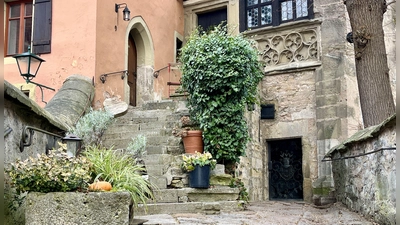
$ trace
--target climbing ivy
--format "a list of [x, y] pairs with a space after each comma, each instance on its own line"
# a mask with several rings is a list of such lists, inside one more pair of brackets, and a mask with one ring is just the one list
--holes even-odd
[[246, 38], [241, 34], [233, 35], [230, 29], [225, 25], [219, 25], [207, 33], [196, 30], [190, 35], [185, 46], [181, 49], [182, 75], [181, 82], [183, 87], [188, 93], [188, 106], [192, 120], [197, 123], [203, 131], [204, 143], [205, 151], [211, 152], [214, 157], [220, 162], [238, 162], [240, 156], [244, 155], [247, 143], [249, 139], [247, 125], [244, 119], [244, 111], [247, 104], [254, 104], [257, 100], [257, 86], [263, 76], [258, 58], [258, 52], [254, 46], [254, 42]]

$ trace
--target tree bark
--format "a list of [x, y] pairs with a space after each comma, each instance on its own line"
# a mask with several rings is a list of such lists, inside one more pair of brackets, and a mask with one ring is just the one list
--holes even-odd
[[395, 113], [395, 107], [390, 82], [386, 51], [384, 40], [384, 33], [382, 24], [383, 20], [383, 15], [386, 10], [386, 0], [344, 0], [349, 17], [352, 29], [354, 45], [356, 70], [364, 127], [367, 127], [379, 124], [387, 118]]

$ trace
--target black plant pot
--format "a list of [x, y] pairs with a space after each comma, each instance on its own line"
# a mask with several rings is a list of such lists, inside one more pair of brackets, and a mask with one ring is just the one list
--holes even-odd
[[193, 171], [189, 172], [189, 186], [192, 188], [207, 188], [209, 187], [210, 175], [210, 167], [209, 165], [203, 166], [196, 165], [195, 169]]

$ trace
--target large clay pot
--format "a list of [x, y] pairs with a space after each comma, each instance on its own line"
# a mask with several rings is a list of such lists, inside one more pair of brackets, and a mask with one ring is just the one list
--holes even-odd
[[209, 188], [210, 172], [210, 165], [202, 166], [196, 165], [194, 170], [189, 172], [189, 186], [193, 188]]
[[187, 131], [187, 136], [183, 137], [182, 138], [185, 151], [185, 153], [193, 154], [196, 152], [202, 153], [203, 151], [203, 146], [202, 131], [200, 130], [191, 130]]

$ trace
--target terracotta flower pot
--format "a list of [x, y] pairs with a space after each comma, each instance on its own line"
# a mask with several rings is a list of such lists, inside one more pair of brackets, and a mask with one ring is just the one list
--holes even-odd
[[186, 153], [192, 154], [196, 152], [202, 153], [203, 151], [203, 146], [202, 131], [200, 130], [190, 130], [188, 131], [187, 132], [187, 136], [183, 137], [182, 138], [185, 150], [185, 154]]

